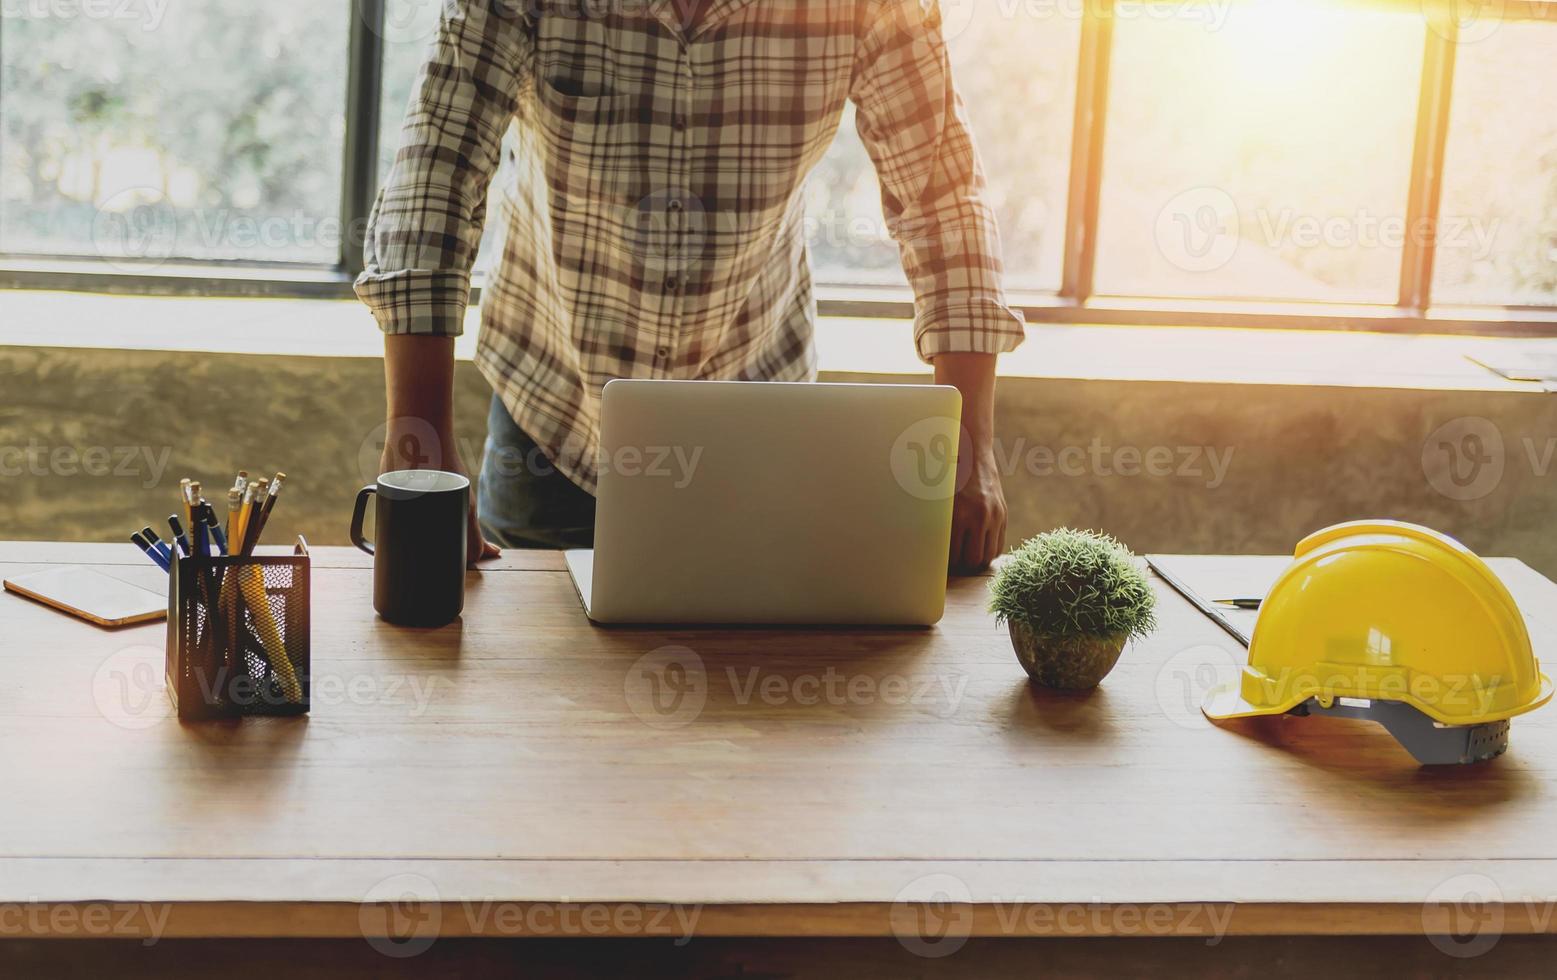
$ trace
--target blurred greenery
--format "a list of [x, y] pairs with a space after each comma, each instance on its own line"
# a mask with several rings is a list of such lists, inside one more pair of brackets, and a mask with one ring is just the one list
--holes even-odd
[[345, 106], [346, 7], [314, 0], [275, 0], [262, 4], [225, 0], [176, 0], [159, 22], [139, 7], [143, 20], [78, 16], [7, 17], [0, 35], [0, 242], [7, 251], [71, 254], [114, 253], [118, 244], [93, 231], [101, 209], [155, 208], [160, 219], [177, 220], [177, 240], [162, 243], [174, 258], [335, 261]]

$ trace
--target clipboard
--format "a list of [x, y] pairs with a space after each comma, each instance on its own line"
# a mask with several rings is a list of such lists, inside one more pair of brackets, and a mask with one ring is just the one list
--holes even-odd
[[60, 566], [3, 580], [4, 589], [103, 627], [119, 627], [160, 620], [167, 616], [167, 597], [83, 566]]
[[1292, 556], [1221, 556], [1152, 554], [1145, 557], [1150, 567], [1172, 587], [1215, 623], [1245, 646], [1250, 644], [1259, 609], [1243, 609], [1217, 601], [1237, 598], [1264, 599], [1275, 582], [1293, 562]]

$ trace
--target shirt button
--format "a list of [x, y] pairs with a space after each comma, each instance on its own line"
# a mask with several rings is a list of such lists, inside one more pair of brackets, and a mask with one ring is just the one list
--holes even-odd
[[667, 207], [668, 212], [672, 214], [678, 214], [682, 212], [684, 206], [682, 202], [679, 198], [673, 198], [668, 202]]
[[661, 360], [667, 360], [669, 357], [671, 352], [669, 347], [662, 346], [656, 349], [656, 357]]
[[684, 132], [688, 126], [688, 122], [686, 116], [678, 115], [673, 118], [672, 123], [674, 130], [678, 132]]
[[677, 292], [681, 286], [681, 279], [675, 275], [670, 275], [665, 281], [665, 288], [667, 292]]

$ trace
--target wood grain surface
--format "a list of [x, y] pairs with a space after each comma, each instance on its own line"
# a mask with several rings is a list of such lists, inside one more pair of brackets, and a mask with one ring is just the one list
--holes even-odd
[[[1514, 720], [1511, 751], [1485, 766], [1421, 769], [1377, 726], [1329, 719], [1267, 719], [1214, 728], [1198, 714], [1199, 691], [1244, 659], [1244, 651], [1159, 581], [1160, 625], [1094, 693], [1068, 696], [1030, 688], [1002, 631], [984, 609], [985, 578], [952, 581], [946, 620], [931, 630], [596, 629], [586, 621], [558, 555], [514, 553], [471, 578], [463, 621], [436, 632], [399, 629], [375, 619], [368, 558], [345, 548], [315, 551], [312, 715], [180, 725], [161, 691], [163, 626], [100, 630], [14, 596], [0, 596], [0, 898], [27, 935], [101, 935], [87, 919], [94, 908], [124, 909], [163, 936], [354, 936], [434, 927], [440, 936], [548, 935], [929, 936], [1368, 934], [1457, 931], [1455, 903], [1481, 898], [1504, 933], [1557, 931], [1557, 810], [1550, 787], [1557, 760], [1557, 714], [1548, 709]], [[150, 586], [160, 574], [129, 545], [0, 545], [0, 574], [67, 560]], [[1538, 654], [1557, 661], [1557, 587], [1515, 560], [1495, 566], [1530, 615]]]

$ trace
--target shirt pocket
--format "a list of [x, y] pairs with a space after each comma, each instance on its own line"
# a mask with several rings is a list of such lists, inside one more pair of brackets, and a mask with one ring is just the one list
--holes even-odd
[[543, 168], [553, 199], [554, 212], [560, 204], [572, 208], [604, 204], [620, 204], [627, 200], [637, 180], [642, 140], [646, 137], [638, 123], [638, 97], [606, 91], [592, 92], [569, 79], [541, 78], [536, 80], [536, 135]]

